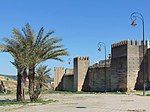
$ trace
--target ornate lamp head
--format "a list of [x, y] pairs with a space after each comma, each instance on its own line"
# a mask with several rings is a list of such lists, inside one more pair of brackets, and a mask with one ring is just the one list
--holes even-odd
[[98, 51], [102, 51], [101, 46], [100, 48], [99, 46]]
[[137, 25], [136, 20], [136, 19], [132, 21], [131, 25], [134, 27]]

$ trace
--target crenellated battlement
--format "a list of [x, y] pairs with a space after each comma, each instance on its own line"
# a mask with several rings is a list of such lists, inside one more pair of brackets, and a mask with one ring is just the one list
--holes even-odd
[[[110, 46], [113, 48], [121, 46], [129, 45], [140, 46], [138, 45], [143, 45], [143, 41], [133, 40], [126, 40], [116, 43], [115, 43]], [[144, 44], [145, 45], [149, 48], [150, 46], [150, 41], [146, 40]]]
[[[146, 45], [149, 49], [150, 47], [150, 41], [148, 40], [147, 39], [144, 43], [144, 45]], [[141, 41], [139, 45], [143, 45], [143, 41]]]
[[112, 48], [116, 47], [123, 46], [128, 44], [128, 42], [129, 41], [125, 40], [117, 43], [115, 43], [111, 45]]
[[137, 45], [138, 46], [139, 45], [139, 41], [135, 40], [128, 40], [128, 45], [132, 45], [136, 46]]
[[73, 59], [82, 60], [89, 60], [89, 57], [76, 57]]

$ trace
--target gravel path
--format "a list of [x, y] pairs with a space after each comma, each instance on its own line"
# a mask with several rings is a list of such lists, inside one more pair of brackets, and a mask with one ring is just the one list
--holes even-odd
[[[54, 102], [49, 104], [41, 105], [42, 104], [37, 104], [23, 105], [25, 106], [20, 105], [4, 106], [0, 106], [0, 112], [150, 112], [150, 96], [146, 96], [128, 95], [107, 94], [106, 94], [47, 94], [42, 96], [45, 99], [49, 99], [58, 100], [58, 102]], [[2, 100], [7, 98], [10, 99], [12, 99], [16, 97], [14, 96], [8, 95], [6, 96], [0, 96], [1, 101]]]

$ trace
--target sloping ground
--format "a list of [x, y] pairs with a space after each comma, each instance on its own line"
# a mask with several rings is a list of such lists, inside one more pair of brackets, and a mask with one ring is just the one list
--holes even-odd
[[[15, 93], [16, 92], [17, 82], [17, 76], [8, 75], [4, 75], [0, 74], [0, 81], [3, 81], [5, 88], [7, 91], [7, 93]], [[47, 82], [49, 89], [51, 89], [53, 88], [53, 85], [50, 83], [53, 82], [53, 78], [49, 77], [48, 81]], [[28, 79], [27, 82], [25, 84], [25, 92], [28, 92]], [[45, 88], [44, 86], [44, 90], [48, 90], [48, 88]]]
[[1, 76], [0, 77], [1, 82], [2, 81], [6, 80], [5, 77]]
[[17, 76], [13, 75], [6, 75], [0, 74], [0, 78], [1, 77], [5, 79], [10, 78], [8, 79], [17, 80]]
[[16, 91], [16, 88], [17, 82], [13, 80], [7, 80], [3, 82], [5, 83], [4, 84], [7, 91], [8, 91], [8, 90], [12, 92]]
[[[16, 92], [17, 82], [16, 78], [18, 77], [15, 76], [1, 75], [0, 76], [0, 81], [2, 81], [3, 81], [5, 88], [7, 91], [7, 93], [15, 93]], [[50, 90], [51, 89], [53, 88], [53, 87], [51, 83], [53, 80], [54, 79], [49, 77], [49, 79], [47, 83]], [[25, 84], [25, 88], [24, 88], [26, 93], [27, 91], [28, 93], [28, 79], [27, 82]], [[48, 88], [44, 87], [43, 88], [44, 90], [48, 90]], [[1, 82], [0, 83], [1, 85]]]
[[4, 76], [6, 75], [0, 75], [0, 81], [3, 81], [5, 88], [8, 92], [12, 92], [16, 91], [16, 83], [17, 85], [16, 79], [15, 81], [12, 77], [11, 79], [12, 76], [6, 76], [8, 75]]

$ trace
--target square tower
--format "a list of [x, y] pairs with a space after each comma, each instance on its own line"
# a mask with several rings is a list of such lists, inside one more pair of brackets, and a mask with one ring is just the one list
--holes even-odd
[[85, 79], [88, 69], [89, 65], [89, 57], [78, 57], [74, 58], [74, 90], [77, 91], [82, 91], [82, 89]]
[[139, 48], [138, 41], [134, 41], [130, 40], [132, 41], [122, 41], [118, 43], [112, 44], [112, 48], [111, 50], [112, 54], [111, 63], [111, 91], [123, 91], [134, 90], [135, 88], [136, 83], [138, 75], [139, 69]]

